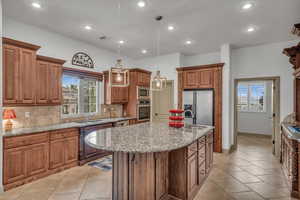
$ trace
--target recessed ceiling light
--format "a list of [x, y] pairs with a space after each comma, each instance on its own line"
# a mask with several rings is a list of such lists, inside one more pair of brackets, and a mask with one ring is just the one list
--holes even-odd
[[168, 29], [170, 31], [172, 31], [176, 28], [174, 26], [170, 25], [169, 24]]
[[184, 43], [188, 45], [192, 44], [192, 41], [191, 40], [188, 40]]
[[146, 5], [145, 1], [140, 1], [136, 4], [141, 8], [142, 8], [146, 6]]
[[244, 10], [248, 10], [252, 8], [253, 7], [253, 3], [248, 3], [250, 2], [246, 3], [242, 6], [243, 11]]
[[36, 8], [41, 8], [41, 4], [37, 2], [33, 2], [31, 5]]
[[123, 40], [118, 41], [119, 44], [124, 44], [126, 42]]
[[91, 26], [87, 25], [85, 27], [86, 30], [91, 30], [93, 28]]
[[144, 48], [142, 51], [143, 54], [146, 54], [147, 52], [146, 48], [145, 50]]
[[247, 28], [247, 32], [250, 32], [248, 33], [253, 32], [255, 31], [255, 27], [251, 26]]

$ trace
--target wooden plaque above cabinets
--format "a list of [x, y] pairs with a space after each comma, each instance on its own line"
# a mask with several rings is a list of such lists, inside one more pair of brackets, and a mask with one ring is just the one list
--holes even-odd
[[185, 67], [177, 68], [178, 76], [178, 108], [183, 108], [182, 102], [183, 100], [183, 90], [200, 89], [214, 89], [214, 124], [215, 128], [214, 133], [215, 131], [214, 138], [214, 152], [222, 152], [222, 70], [225, 63], [219, 63], [215, 64], [199, 66]]
[[14, 40], [7, 38], [3, 38], [3, 102], [4, 106], [24, 106], [47, 105], [57, 105], [61, 104], [61, 82], [62, 66], [66, 61], [58, 59], [42, 56], [37, 56], [36, 53], [40, 46]]

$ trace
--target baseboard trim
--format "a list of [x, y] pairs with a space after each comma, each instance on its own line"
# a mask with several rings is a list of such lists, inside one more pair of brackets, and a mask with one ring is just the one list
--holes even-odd
[[236, 133], [239, 135], [253, 136], [256, 137], [271, 138], [272, 138], [272, 135], [262, 134], [253, 133], [241, 132]]
[[233, 145], [231, 145], [229, 149], [222, 149], [222, 153], [229, 154], [235, 151], [235, 146]]

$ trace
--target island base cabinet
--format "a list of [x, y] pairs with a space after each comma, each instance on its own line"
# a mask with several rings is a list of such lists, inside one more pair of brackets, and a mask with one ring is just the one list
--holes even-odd
[[168, 153], [123, 153], [119, 152], [113, 154], [113, 200], [162, 200], [167, 199], [168, 195], [168, 175], [167, 171], [168, 161]]
[[207, 137], [204, 136], [192, 144], [186, 147], [168, 152], [154, 153], [135, 153], [113, 152], [113, 200], [193, 200], [207, 177], [212, 167], [213, 155], [213, 142], [211, 134], [210, 132]]

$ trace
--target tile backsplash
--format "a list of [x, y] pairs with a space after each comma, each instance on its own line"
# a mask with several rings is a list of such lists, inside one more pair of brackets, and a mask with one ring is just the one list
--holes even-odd
[[[71, 118], [61, 118], [61, 106], [42, 106], [12, 107], [8, 107], [15, 110], [17, 118], [13, 120], [13, 128], [28, 128], [40, 126], [45, 126], [50, 125], [67, 122], [81, 121], [87, 119], [97, 119], [106, 118], [123, 117], [123, 109], [122, 105], [102, 105], [100, 112], [93, 115], [81, 117]], [[4, 122], [5, 124], [5, 119]]]

